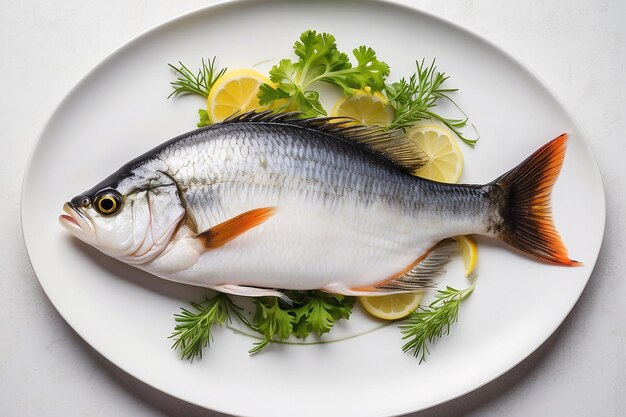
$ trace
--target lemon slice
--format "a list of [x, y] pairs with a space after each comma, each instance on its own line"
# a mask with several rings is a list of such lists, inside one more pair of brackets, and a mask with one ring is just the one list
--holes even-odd
[[458, 236], [453, 239], [458, 242], [458, 244], [461, 251], [461, 255], [463, 262], [465, 272], [464, 273], [464, 277], [469, 277], [475, 269], [477, 262], [478, 254], [477, 247], [475, 241], [471, 237], [467, 236]]
[[349, 117], [358, 121], [358, 123], [366, 125], [387, 126], [392, 122], [394, 114], [394, 110], [392, 106], [388, 104], [388, 100], [380, 93], [371, 94], [363, 90], [348, 98], [342, 98], [336, 102], [331, 112], [331, 116]]
[[407, 137], [414, 141], [426, 154], [428, 158], [428, 162], [421, 168], [415, 172], [415, 175], [438, 182], [455, 183], [459, 180], [463, 169], [463, 157], [453, 132], [445, 127], [439, 126], [432, 124], [426, 125], [417, 125], [411, 128], [407, 132]]
[[369, 313], [378, 318], [389, 320], [396, 320], [407, 316], [417, 308], [422, 298], [422, 291], [416, 292], [377, 296], [364, 296], [358, 297], [363, 308]]
[[242, 113], [258, 109], [262, 110], [266, 109], [259, 105], [257, 95], [260, 87], [263, 83], [267, 83], [271, 85], [271, 80], [262, 74], [250, 69], [239, 69], [226, 72], [223, 76], [218, 79], [211, 89], [207, 101], [207, 109], [211, 122], [215, 123], [223, 120], [236, 113]]

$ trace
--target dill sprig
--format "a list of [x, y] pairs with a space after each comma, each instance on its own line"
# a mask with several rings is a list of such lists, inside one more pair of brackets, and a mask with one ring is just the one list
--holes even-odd
[[202, 352], [203, 348], [208, 347], [213, 339], [211, 331], [215, 325], [221, 326], [227, 321], [231, 321], [230, 313], [234, 313], [243, 322], [249, 326], [249, 323], [241, 313], [242, 309], [234, 304], [227, 295], [218, 292], [214, 297], [210, 298], [207, 297], [204, 303], [191, 302], [190, 304], [194, 311], [189, 310], [181, 307], [181, 314], [174, 314], [176, 323], [173, 333], [168, 337], [175, 340], [172, 349], [181, 349], [181, 358], [193, 361], [195, 357], [202, 357]]
[[[466, 126], [468, 119], [466, 115], [450, 97], [449, 94], [459, 89], [444, 88], [443, 84], [450, 78], [444, 73], [438, 71], [434, 59], [428, 67], [423, 61], [416, 61], [416, 72], [410, 76], [408, 80], [404, 78], [397, 82], [385, 86], [385, 93], [390, 102], [395, 109], [394, 117], [387, 129], [405, 129], [422, 120], [432, 118], [440, 121], [453, 131], [463, 142], [472, 147], [476, 145], [477, 139], [469, 139], [464, 136], [460, 129]], [[432, 111], [440, 99], [448, 100], [463, 114], [463, 118], [457, 119], [444, 117]]]
[[404, 352], [412, 351], [415, 357], [420, 357], [421, 364], [429, 353], [428, 344], [433, 342], [436, 339], [449, 334], [452, 324], [458, 321], [459, 305], [471, 294], [475, 287], [475, 278], [470, 286], [462, 290], [458, 290], [454, 288], [447, 286], [445, 290], [441, 290], [437, 291], [434, 301], [428, 306], [424, 308], [420, 307], [409, 316], [405, 323], [399, 326], [402, 331], [403, 336], [403, 340], [410, 339], [402, 348]]
[[178, 78], [170, 83], [174, 91], [168, 97], [190, 94], [196, 94], [201, 96], [207, 98], [212, 87], [215, 83], [225, 72], [227, 68], [223, 68], [218, 71], [215, 66], [215, 58], [208, 60], [202, 59], [201, 67], [195, 75], [189, 68], [179, 61], [179, 67], [168, 64], [177, 74]]

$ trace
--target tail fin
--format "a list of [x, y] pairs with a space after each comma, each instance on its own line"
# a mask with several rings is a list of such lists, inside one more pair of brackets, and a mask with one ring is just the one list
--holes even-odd
[[539, 149], [515, 168], [495, 180], [492, 184], [498, 186], [501, 197], [500, 210], [502, 221], [498, 228], [498, 237], [514, 247], [520, 250], [547, 262], [569, 266], [578, 265], [579, 262], [571, 260], [558, 232], [553, 223], [550, 199], [552, 188], [558, 176], [564, 159], [568, 134], [562, 134]]

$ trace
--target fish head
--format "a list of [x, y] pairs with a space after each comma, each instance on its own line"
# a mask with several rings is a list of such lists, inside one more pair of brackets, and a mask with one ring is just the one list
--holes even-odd
[[75, 237], [108, 255], [130, 264], [141, 264], [151, 261], [160, 255], [171, 241], [185, 213], [175, 182], [163, 172], [144, 167], [120, 174], [119, 171], [89, 190], [74, 197], [63, 206], [64, 213], [59, 218], [59, 222]]

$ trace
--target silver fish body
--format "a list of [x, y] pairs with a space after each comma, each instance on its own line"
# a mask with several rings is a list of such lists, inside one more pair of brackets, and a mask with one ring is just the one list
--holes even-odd
[[[265, 289], [319, 289], [340, 294], [366, 294], [412, 290], [429, 284], [428, 280], [410, 280], [406, 274], [421, 265], [423, 275], [432, 279], [446, 262], [428, 259], [429, 253], [448, 250], [444, 244], [439, 251], [437, 244], [455, 235], [480, 234], [501, 238], [528, 253], [526, 242], [514, 240], [515, 228], [515, 197], [531, 191], [511, 191], [508, 182], [517, 175], [506, 174], [497, 181], [484, 185], [451, 185], [425, 180], [411, 174], [400, 158], [388, 157], [374, 141], [371, 147], [366, 141], [377, 135], [382, 137], [381, 142], [399, 140], [380, 131], [336, 126], [329, 121], [304, 122], [282, 117], [250, 117], [211, 126], [174, 139], [131, 162], [92, 189], [73, 199], [66, 207], [67, 216], [61, 220], [75, 235], [105, 252], [165, 279], [250, 295], [270, 294]], [[134, 224], [127, 245], [114, 248], [114, 236], [103, 246], [85, 232], [90, 226], [97, 237], [99, 230], [127, 229], [129, 221]], [[532, 254], [548, 261], [567, 264], [572, 261], [559, 248]], [[108, 215], [99, 214], [97, 204], [113, 204], [99, 195], [118, 194], [121, 208]], [[264, 210], [261, 222], [247, 223], [260, 209]], [[74, 218], [91, 225], [76, 228]], [[562, 158], [565, 142], [561, 139], [558, 157]], [[401, 154], [407, 150], [392, 148], [390, 152]], [[124, 220], [110, 222], [120, 215]]]

